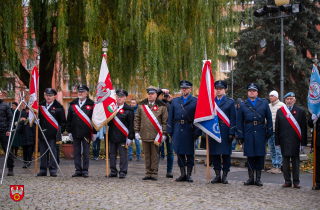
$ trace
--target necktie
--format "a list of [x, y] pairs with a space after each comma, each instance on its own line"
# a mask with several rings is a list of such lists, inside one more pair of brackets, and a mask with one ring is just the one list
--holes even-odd
[[293, 107], [289, 107], [289, 111], [291, 112], [292, 108]]

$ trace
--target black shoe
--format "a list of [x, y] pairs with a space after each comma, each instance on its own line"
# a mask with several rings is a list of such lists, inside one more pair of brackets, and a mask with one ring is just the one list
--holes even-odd
[[109, 174], [108, 178], [109, 177], [110, 178], [117, 177], [117, 174]]
[[85, 178], [89, 178], [89, 177], [88, 173], [84, 173], [83, 176]]
[[173, 178], [173, 175], [171, 171], [167, 171], [166, 178]]
[[8, 173], [7, 176], [14, 176], [13, 169], [8, 169]]
[[57, 174], [55, 173], [50, 173], [50, 176], [53, 177], [57, 177]]
[[254, 179], [254, 171], [252, 170], [250, 170], [248, 171], [249, 179], [243, 184], [247, 186], [248, 185], [254, 185], [255, 184]]
[[76, 173], [71, 176], [73, 177], [82, 177], [82, 174]]
[[313, 188], [311, 189], [316, 190], [320, 190], [320, 184], [315, 184], [317, 185]]
[[26, 161], [22, 167], [23, 168], [27, 168], [27, 164]]
[[192, 167], [187, 167], [187, 171], [186, 180], [188, 182], [193, 182], [193, 180], [191, 176], [192, 174]]
[[215, 170], [216, 177], [211, 181], [212, 184], [219, 183], [221, 183], [221, 170]]
[[125, 174], [119, 174], [119, 179], [123, 179], [127, 176]]
[[255, 185], [258, 186], [263, 186], [263, 183], [261, 181], [261, 170], [256, 170], [256, 178]]
[[39, 174], [38, 172], [36, 176], [47, 176], [47, 174], [45, 173], [39, 172]]
[[225, 184], [229, 184], [228, 183], [227, 179], [226, 181], [227, 177], [228, 171], [223, 171], [223, 175], [221, 181], [221, 183]]
[[175, 180], [178, 182], [181, 182], [186, 181], [186, 176], [185, 167], [180, 167], [181, 176]]
[[151, 177], [152, 182], [153, 181], [157, 181], [157, 177]]
[[143, 178], [141, 179], [143, 180], [151, 180], [153, 178], [146, 176]]
[[31, 165], [30, 161], [29, 164], [28, 162], [26, 167], [29, 168]]

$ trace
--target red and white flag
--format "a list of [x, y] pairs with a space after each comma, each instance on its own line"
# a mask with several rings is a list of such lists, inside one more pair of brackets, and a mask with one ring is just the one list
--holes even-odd
[[98, 131], [111, 120], [112, 120], [117, 113], [117, 109], [115, 97], [115, 92], [113, 88], [109, 72], [107, 65], [107, 56], [108, 55], [104, 54], [102, 60], [98, 83], [96, 92], [95, 103], [93, 110], [92, 119], [92, 123], [96, 130]]
[[38, 71], [36, 66], [34, 66], [32, 73], [32, 75], [30, 85], [30, 93], [28, 106], [29, 105], [33, 111], [29, 111], [29, 119], [30, 127], [32, 126], [34, 121], [35, 121], [35, 117], [33, 113], [34, 111], [37, 115], [38, 110], [38, 106], [37, 97], [39, 82], [39, 76]]

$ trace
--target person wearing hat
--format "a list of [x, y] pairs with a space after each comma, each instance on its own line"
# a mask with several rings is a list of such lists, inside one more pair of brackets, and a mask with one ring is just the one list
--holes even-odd
[[[209, 153], [211, 156], [214, 169], [216, 176], [210, 183], [219, 183], [228, 184], [227, 177], [228, 172], [230, 171], [231, 163], [232, 143], [235, 135], [236, 125], [236, 116], [235, 101], [232, 99], [225, 96], [226, 88], [227, 90], [227, 84], [223, 81], [219, 80], [215, 82], [215, 101], [218, 106], [223, 113], [226, 118], [218, 117], [219, 124], [221, 137], [221, 143], [217, 142], [217, 141], [210, 137], [209, 138]], [[221, 170], [224, 172], [221, 178]], [[223, 168], [221, 166], [223, 161]]]
[[[108, 137], [110, 144], [110, 166], [111, 172], [109, 177], [117, 177], [119, 172], [119, 176], [120, 180], [126, 177], [128, 168], [127, 149], [132, 143], [133, 139], [135, 138], [133, 126], [134, 122], [133, 123], [134, 117], [134, 112], [133, 108], [129, 105], [125, 103], [126, 99], [128, 95], [127, 91], [123, 89], [117, 89], [116, 92], [116, 100], [118, 108], [117, 114], [113, 120], [109, 122], [109, 128]], [[118, 150], [120, 156], [119, 171], [118, 171], [116, 167]], [[125, 130], [127, 133], [122, 132]]]
[[[281, 151], [283, 160], [282, 164], [283, 166], [283, 174], [285, 181], [282, 187], [286, 188], [288, 187], [292, 187], [292, 183], [294, 188], [300, 188], [299, 172], [300, 156], [300, 152], [303, 151], [305, 146], [307, 146], [307, 132], [306, 113], [303, 108], [299, 107], [294, 103], [296, 102], [295, 93], [289, 92], [284, 97], [286, 105], [281, 108], [277, 110], [275, 126], [275, 143]], [[290, 158], [292, 163], [292, 170], [293, 180], [291, 180], [290, 165]]]
[[[96, 131], [93, 127], [91, 123], [94, 101], [88, 98], [88, 93], [89, 89], [85, 84], [81, 84], [77, 86], [78, 94], [78, 98], [72, 101], [69, 106], [67, 118], [66, 130], [69, 134], [69, 138], [73, 140], [74, 154], [75, 174], [72, 175], [72, 177], [80, 177], [89, 178], [89, 171], [88, 173], [89, 166], [89, 158], [90, 144], [90, 140], [95, 140], [97, 136]], [[81, 161], [81, 144], [83, 148], [83, 161]]]
[[[258, 97], [259, 87], [256, 83], [251, 83], [247, 86], [248, 94], [248, 99], [241, 103], [238, 112], [237, 120], [238, 138], [240, 143], [243, 144], [244, 150], [244, 155], [247, 156], [247, 162], [249, 179], [243, 185], [252, 185], [263, 186], [263, 183], [261, 181], [261, 172], [264, 167], [264, 157], [266, 154], [266, 139], [269, 139], [273, 132], [272, 116], [269, 105], [267, 100]], [[254, 181], [254, 170], [256, 170], [256, 178]]]
[[[65, 112], [64, 108], [55, 98], [57, 92], [52, 88], [46, 88], [44, 93], [45, 101], [39, 102], [39, 117], [38, 115], [40, 126], [44, 130], [44, 134], [50, 147], [52, 152], [57, 156], [56, 145], [56, 141], [61, 138], [61, 133], [65, 130], [66, 122]], [[40, 171], [36, 176], [47, 176], [47, 168], [48, 166], [47, 161], [47, 157], [49, 153], [50, 155], [49, 172], [51, 177], [56, 177], [57, 167], [54, 158], [51, 158], [51, 154], [48, 150], [47, 144], [44, 138], [40, 132], [39, 137], [39, 142], [40, 152], [41, 158]]]
[[168, 115], [167, 108], [165, 103], [159, 99], [157, 99], [157, 89], [153, 86], [149, 86], [147, 89], [148, 97], [140, 102], [137, 109], [134, 119], [134, 124], [135, 138], [140, 141], [140, 135], [142, 142], [145, 155], [145, 159], [146, 175], [142, 180], [152, 180], [156, 181], [158, 176], [159, 149], [159, 145], [166, 140], [167, 126], [167, 121]]
[[[189, 182], [193, 182], [192, 175], [192, 169], [194, 165], [194, 158], [195, 142], [197, 138], [201, 135], [201, 131], [193, 124], [197, 102], [197, 98], [193, 97], [191, 94], [192, 83], [186, 80], [182, 80], [180, 83], [181, 91], [182, 95], [173, 99], [170, 108], [168, 119], [168, 124], [167, 131], [170, 139], [172, 138], [175, 154], [176, 152], [178, 159], [178, 164], [181, 173], [180, 177], [175, 180], [178, 182], [185, 181]], [[186, 171], [186, 166], [187, 168], [187, 174]]]
[[270, 102], [272, 102], [269, 105], [272, 115], [273, 125], [273, 132], [272, 136], [268, 139], [268, 146], [271, 158], [272, 163], [274, 167], [266, 172], [276, 174], [282, 173], [281, 168], [282, 163], [282, 159], [281, 150], [277, 147], [275, 145], [275, 126], [276, 116], [277, 110], [286, 105], [278, 99], [278, 92], [274, 90], [269, 93]]

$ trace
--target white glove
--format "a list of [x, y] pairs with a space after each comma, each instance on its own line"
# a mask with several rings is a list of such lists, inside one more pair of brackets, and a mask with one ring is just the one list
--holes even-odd
[[126, 146], [131, 146], [132, 142], [132, 140], [128, 139], [126, 141]]
[[135, 133], [135, 138], [138, 140], [140, 140], [140, 136], [139, 133]]
[[73, 141], [72, 133], [69, 133], [68, 135], [71, 141], [72, 140]]
[[164, 143], [167, 137], [166, 136], [162, 136], [161, 143]]
[[93, 134], [92, 136], [92, 140], [95, 141], [96, 141], [97, 137], [97, 134]]
[[314, 124], [317, 122], [318, 118], [318, 116], [314, 114], [312, 114], [311, 119], [312, 119]]
[[300, 152], [303, 152], [305, 148], [305, 146], [301, 146], [300, 148]]

